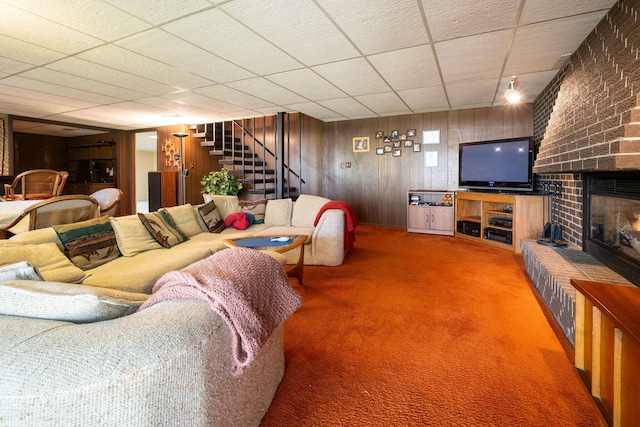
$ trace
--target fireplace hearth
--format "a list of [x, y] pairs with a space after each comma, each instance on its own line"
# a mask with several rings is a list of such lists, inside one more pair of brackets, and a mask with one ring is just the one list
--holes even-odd
[[606, 173], [590, 173], [584, 175], [584, 213], [583, 250], [636, 285], [640, 287], [640, 172], [608, 172]]

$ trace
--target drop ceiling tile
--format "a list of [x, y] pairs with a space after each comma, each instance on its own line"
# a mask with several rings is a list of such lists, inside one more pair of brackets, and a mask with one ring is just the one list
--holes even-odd
[[352, 98], [338, 98], [340, 99], [326, 100], [319, 101], [318, 103], [326, 108], [335, 112], [347, 118], [370, 117], [374, 117], [375, 113], [363, 105]]
[[316, 5], [310, 0], [274, 0], [269, 2], [249, 0], [235, 0], [220, 7], [238, 20], [285, 51], [305, 65], [315, 65], [360, 56], [358, 52], [349, 41]]
[[433, 86], [441, 83], [439, 72], [433, 56], [432, 50], [430, 45], [424, 45], [370, 56], [367, 58], [375, 68], [390, 85], [395, 90], [401, 90], [409, 88]]
[[274, 73], [299, 68], [303, 65], [283, 51], [219, 10], [213, 9], [166, 24], [162, 28], [171, 33], [186, 40], [239, 66], [260, 75]]
[[311, 68], [316, 72], [322, 76], [331, 83], [346, 93], [352, 96], [390, 91], [389, 87], [379, 75], [364, 58], [357, 58], [324, 65], [321, 65]]
[[499, 76], [504, 62], [512, 30], [503, 30], [494, 32], [435, 43], [435, 47], [444, 78], [445, 83], [483, 79]]
[[429, 42], [420, 11], [415, 0], [377, 0], [374, 7], [369, 2], [336, 0], [318, 0], [319, 5], [326, 11], [363, 54], [368, 55], [403, 48], [424, 44]]
[[311, 100], [317, 100], [337, 98], [346, 96], [346, 94], [323, 78], [311, 70], [305, 68], [271, 75], [264, 77], [281, 86], [286, 87], [299, 95]]
[[111, 45], [106, 45], [77, 55], [78, 58], [82, 59], [111, 68], [115, 69], [150, 80], [185, 89], [210, 85], [211, 81], [192, 74], [185, 70], [178, 69], [172, 66], [146, 57], [117, 46]]
[[16, 74], [29, 69], [33, 68], [33, 65], [24, 62], [18, 61], [5, 57], [0, 57], [0, 72], [6, 75], [12, 74]]
[[284, 106], [290, 111], [297, 111], [320, 120], [332, 120], [345, 119], [342, 116], [314, 102], [308, 102], [300, 104], [295, 104]]
[[129, 13], [141, 19], [154, 24], [160, 24], [198, 11], [207, 9], [212, 7], [211, 3], [204, 0], [156, 1], [142, 1], [120, 0], [107, 0], [108, 2]]
[[130, 74], [111, 68], [73, 57], [71, 57], [48, 65], [47, 68], [82, 77], [87, 79], [105, 83], [116, 86], [149, 94], [158, 95], [175, 91], [174, 87]]
[[22, 89], [28, 91], [34, 91], [43, 93], [53, 95], [71, 98], [97, 104], [104, 104], [120, 102], [123, 99], [85, 91], [70, 87], [63, 86], [25, 77], [23, 76], [13, 76], [6, 79], [2, 80], [2, 84], [16, 88]]
[[382, 93], [358, 96], [355, 97], [355, 99], [380, 116], [398, 115], [405, 114], [410, 114], [411, 110], [407, 106], [394, 92], [389, 92], [385, 93]]
[[564, 54], [572, 54], [600, 20], [600, 13], [591, 13], [547, 22], [524, 26], [517, 29], [510, 54], [505, 69], [505, 74], [516, 75], [522, 73], [538, 72], [551, 69], [560, 56]]
[[10, 4], [27, 11], [42, 18], [59, 24], [105, 41], [113, 40], [133, 32], [139, 31], [149, 27], [149, 24], [101, 0], [67, 0], [56, 3], [56, 7], [45, 8], [47, 0], [4, 0], [5, 3]]
[[183, 69], [216, 83], [221, 83], [253, 77], [255, 74], [186, 41], [159, 29], [153, 29], [116, 42], [117, 45], [134, 52]]
[[120, 100], [134, 99], [146, 96], [144, 93], [119, 87], [89, 79], [87, 79], [74, 75], [45, 68], [38, 68], [22, 73], [21, 77], [60, 86], [65, 90], [66, 89], [73, 91], [77, 90], [87, 93], [87, 97], [91, 98], [93, 93], [101, 96], [114, 97]]
[[232, 113], [246, 108], [218, 100], [200, 94], [188, 92], [186, 92], [172, 94], [166, 95], [162, 98], [169, 101], [175, 105], [179, 104], [201, 108], [211, 111], [226, 113]]
[[73, 111], [58, 114], [59, 117], [64, 117], [68, 119], [67, 121], [74, 122], [78, 119], [84, 123], [90, 123], [96, 126], [103, 126], [108, 127], [111, 123], [119, 121], [121, 126], [125, 126], [142, 123], [152, 122], [158, 119], [158, 115], [144, 110], [140, 110], [133, 112], [125, 108], [119, 108], [115, 106], [102, 106], [89, 109]]
[[3, 106], [3, 113], [7, 114], [20, 115], [42, 118], [54, 114], [65, 112], [74, 109], [67, 105], [54, 103], [49, 100], [42, 100], [38, 97], [36, 98], [30, 97], [26, 94], [13, 95], [6, 90], [7, 88], [0, 85], [0, 102]]
[[274, 104], [280, 105], [304, 102], [308, 100], [280, 86], [261, 77], [255, 78], [228, 83], [226, 86], [233, 88], [242, 92], [250, 94], [259, 98], [264, 99]]
[[72, 54], [92, 47], [101, 44], [101, 40], [27, 12], [12, 6], [4, 4], [0, 16], [0, 34], [8, 36], [47, 49], [67, 54]]
[[451, 105], [452, 109], [459, 109], [491, 106], [492, 104], [498, 83], [498, 79], [489, 79], [491, 80], [472, 81], [468, 82], [447, 84], [446, 89]]
[[0, 46], [2, 46], [1, 56], [8, 58], [35, 65], [42, 65], [47, 63], [64, 57], [64, 55], [58, 52], [16, 39], [2, 35], [0, 35]]
[[272, 107], [272, 103], [267, 101], [223, 85], [213, 86], [194, 90], [193, 92], [210, 98], [216, 100], [239, 106], [245, 109], [249, 108], [252, 109]]
[[509, 28], [515, 25], [520, 2], [511, 0], [479, 0], [471, 2], [467, 0], [421, 0], [433, 41], [440, 41]]
[[43, 102], [48, 102], [52, 104], [62, 106], [67, 109], [88, 108], [98, 105], [97, 104], [81, 99], [73, 98], [71, 97], [44, 93], [41, 91], [18, 87], [2, 84], [2, 89], [5, 94], [18, 97], [21, 96], [26, 99], [36, 100]]
[[400, 97], [409, 107], [414, 112], [437, 111], [442, 111], [449, 110], [449, 105], [442, 86], [435, 86], [429, 87], [403, 90], [397, 92]]
[[581, 0], [565, 0], [560, 2], [556, 0], [537, 0], [535, 1], [526, 1], [523, 10], [520, 22], [521, 25], [555, 19], [570, 16], [597, 11], [601, 19], [611, 8], [616, 2], [616, 0], [591, 0], [587, 1]]

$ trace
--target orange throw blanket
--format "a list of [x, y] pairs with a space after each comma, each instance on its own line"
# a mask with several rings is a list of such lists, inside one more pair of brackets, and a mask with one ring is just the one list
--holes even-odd
[[353, 249], [356, 238], [355, 233], [355, 229], [358, 224], [358, 220], [355, 211], [351, 205], [344, 201], [330, 201], [323, 205], [318, 213], [314, 222], [314, 226], [318, 224], [320, 218], [325, 211], [329, 209], [339, 209], [345, 212], [345, 230], [344, 246], [345, 250], [349, 250]]
[[232, 341], [232, 364], [231, 373], [238, 377], [250, 364], [275, 329], [301, 305], [302, 298], [289, 284], [287, 276], [282, 266], [273, 258], [256, 250], [244, 248], [233, 248], [220, 251], [181, 270], [168, 272], [159, 279], [154, 286], [152, 295], [138, 310], [142, 310], [163, 301], [175, 299], [203, 299], [224, 319], [231, 331]]

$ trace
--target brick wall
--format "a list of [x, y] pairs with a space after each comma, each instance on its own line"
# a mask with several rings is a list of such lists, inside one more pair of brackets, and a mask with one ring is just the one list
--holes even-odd
[[567, 241], [581, 245], [582, 223], [582, 172], [639, 169], [640, 165], [640, 0], [619, 0], [572, 56], [570, 61], [549, 84], [534, 102], [534, 140], [537, 153], [534, 171], [537, 175], [537, 181], [562, 181], [564, 190], [561, 203], [562, 223]]

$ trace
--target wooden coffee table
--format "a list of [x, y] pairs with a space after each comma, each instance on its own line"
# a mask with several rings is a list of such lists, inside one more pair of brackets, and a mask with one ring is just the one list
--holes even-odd
[[[303, 245], [308, 237], [305, 235], [280, 235], [278, 236], [240, 237], [238, 238], [223, 239], [222, 241], [227, 247], [232, 248], [242, 247], [260, 250], [268, 250], [280, 253], [288, 252]], [[304, 247], [301, 247], [299, 257], [297, 263], [292, 267], [285, 270], [289, 277], [293, 277], [297, 279], [299, 284], [303, 285], [304, 249]], [[282, 239], [287, 237], [287, 240], [281, 241], [273, 239]]]

